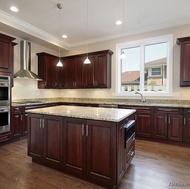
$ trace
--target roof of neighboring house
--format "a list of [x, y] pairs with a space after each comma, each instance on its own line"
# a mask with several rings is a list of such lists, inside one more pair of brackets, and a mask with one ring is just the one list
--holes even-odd
[[147, 62], [145, 63], [145, 67], [147, 67], [148, 65], [148, 67], [157, 65], [161, 65], [166, 64], [167, 60], [166, 58], [160, 58], [162, 59], [158, 59], [153, 61]]
[[127, 72], [123, 72], [122, 75], [122, 81], [129, 82], [137, 80], [140, 76], [140, 71], [125, 71]]

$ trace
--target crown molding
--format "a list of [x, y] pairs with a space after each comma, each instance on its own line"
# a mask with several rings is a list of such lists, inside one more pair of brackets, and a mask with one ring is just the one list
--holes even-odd
[[62, 48], [66, 50], [68, 50], [70, 45], [67, 43], [60, 42], [60, 40], [54, 36], [36, 27], [21, 20], [6, 13], [0, 10], [0, 22], [11, 27], [26, 33], [30, 35], [50, 43], [56, 46], [60, 46]]

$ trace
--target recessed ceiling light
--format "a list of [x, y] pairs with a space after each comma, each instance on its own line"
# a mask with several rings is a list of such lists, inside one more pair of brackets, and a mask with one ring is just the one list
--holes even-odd
[[63, 38], [67, 38], [67, 35], [62, 35]]
[[118, 20], [117, 22], [116, 20], [116, 25], [121, 25], [122, 23], [122, 21]]
[[11, 5], [10, 10], [14, 12], [18, 12], [18, 8], [14, 6], [12, 6]]

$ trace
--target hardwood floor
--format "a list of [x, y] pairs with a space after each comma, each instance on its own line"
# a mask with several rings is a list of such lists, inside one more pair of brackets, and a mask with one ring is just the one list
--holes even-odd
[[[136, 140], [136, 154], [128, 170], [117, 189], [190, 189], [190, 148], [176, 146], [141, 140]], [[103, 187], [94, 184], [71, 176], [44, 166], [31, 162], [31, 158], [26, 155], [27, 149], [26, 139], [0, 146], [0, 189], [103, 189]]]

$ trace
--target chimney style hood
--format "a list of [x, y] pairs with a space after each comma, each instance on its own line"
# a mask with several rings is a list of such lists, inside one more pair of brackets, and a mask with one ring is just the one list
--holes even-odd
[[26, 79], [41, 80], [43, 80], [40, 77], [31, 71], [31, 43], [29, 41], [23, 40], [20, 43], [20, 71], [18, 71], [18, 72], [14, 74], [14, 78]]

